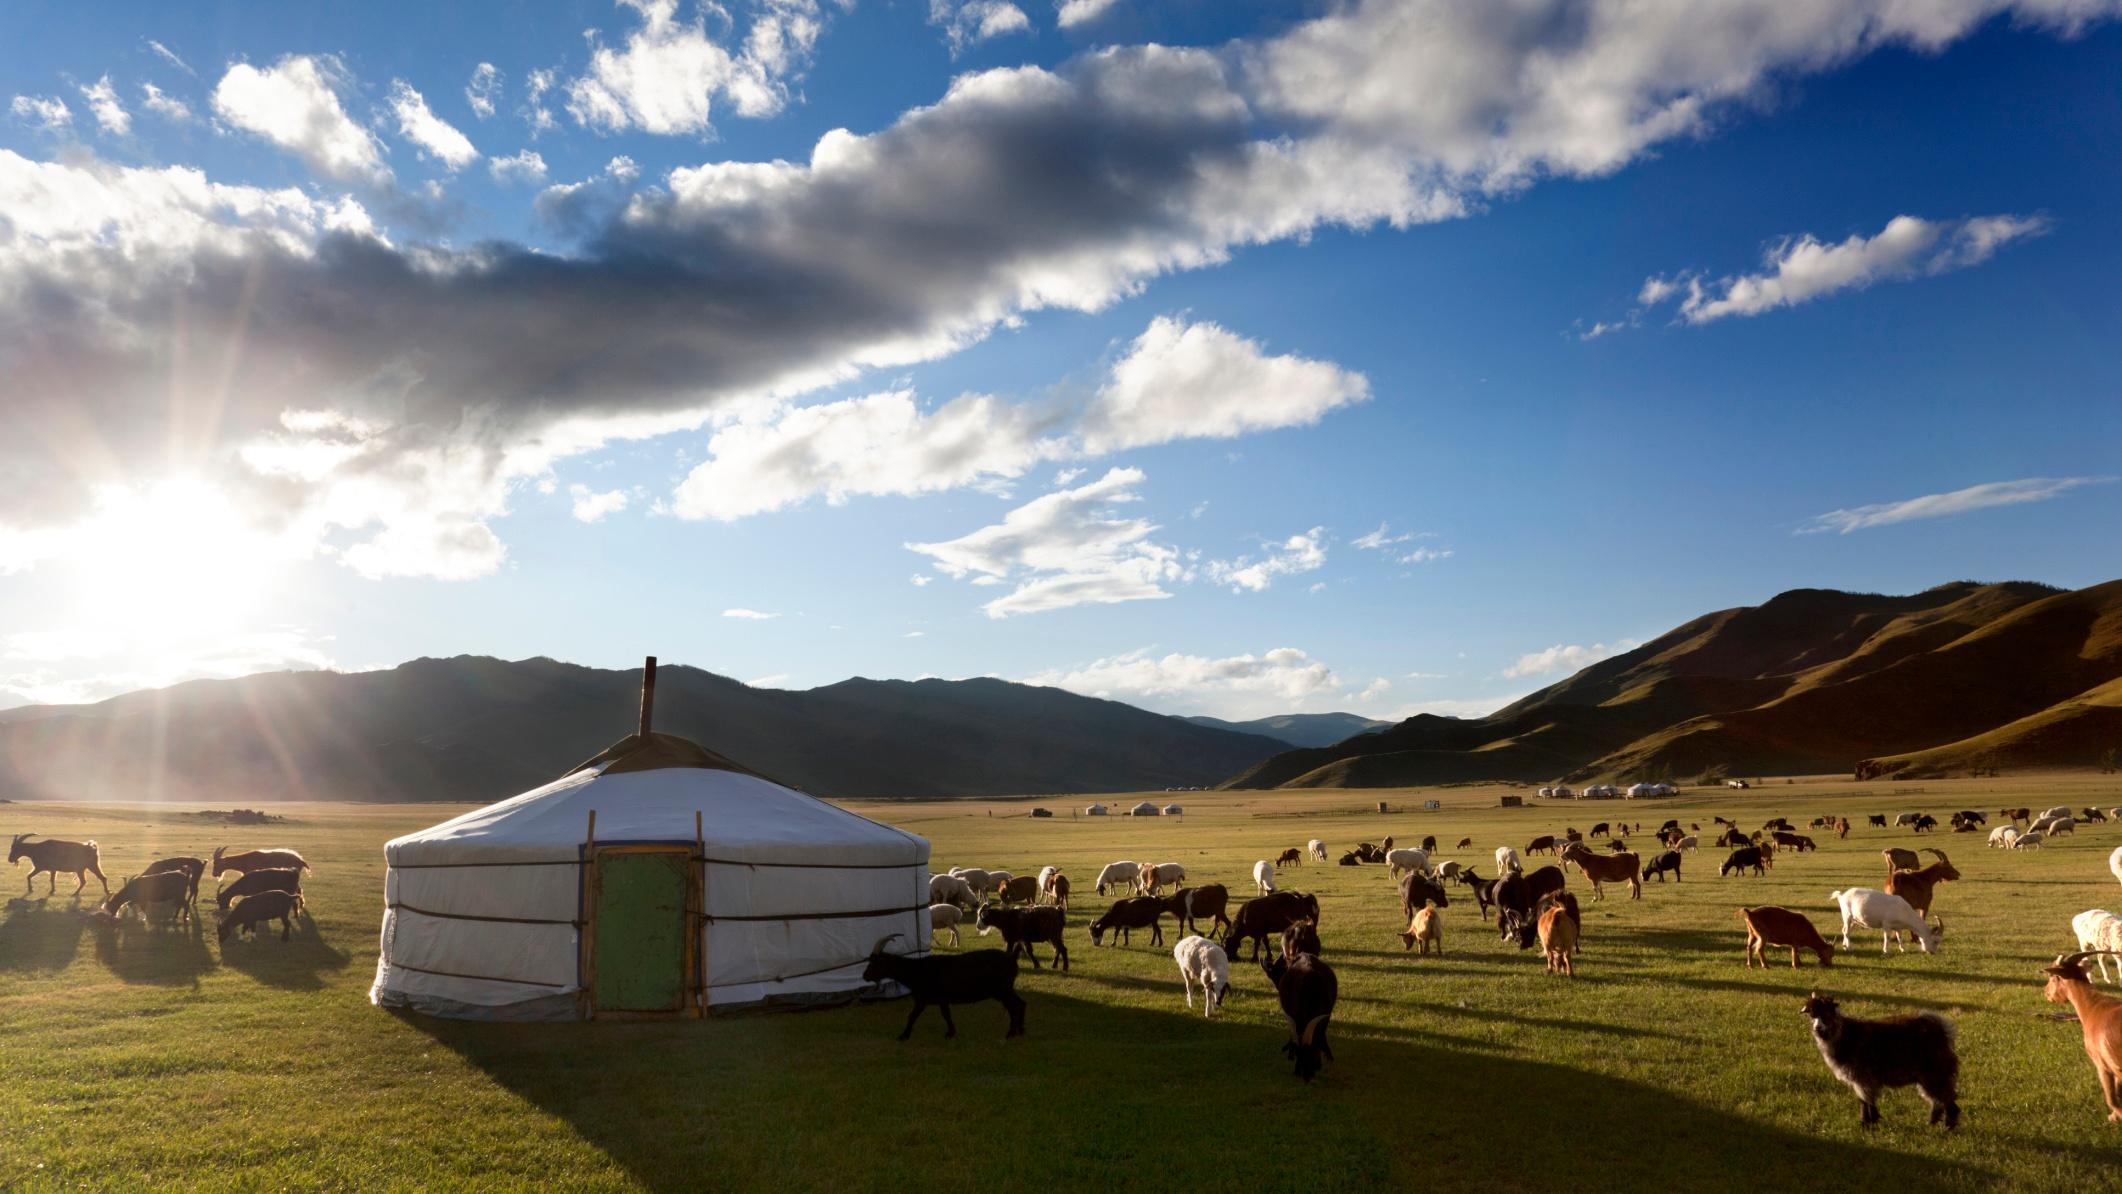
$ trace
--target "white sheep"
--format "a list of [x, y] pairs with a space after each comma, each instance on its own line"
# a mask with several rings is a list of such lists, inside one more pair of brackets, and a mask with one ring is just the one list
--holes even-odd
[[1168, 884], [1175, 886], [1184, 882], [1186, 875], [1183, 865], [1175, 863], [1144, 865], [1140, 870], [1138, 880], [1139, 889], [1145, 894], [1154, 894], [1159, 887]]
[[2073, 809], [2067, 805], [2055, 806], [2042, 813], [2036, 820], [2044, 820], [2062, 817], [2068, 817], [2072, 815]]
[[1199, 936], [1187, 936], [1174, 946], [1173, 955], [1181, 973], [1189, 1009], [1193, 1006], [1192, 990], [1198, 982], [1204, 994], [1204, 1017], [1210, 1017], [1231, 990], [1228, 975], [1228, 958], [1223, 948], [1207, 938]]
[[1993, 848], [2011, 848], [2015, 839], [2020, 836], [2020, 832], [2015, 825], [2005, 824], [1994, 828], [1990, 833], [1988, 839], [1988, 845]]
[[1903, 897], [1867, 888], [1853, 888], [1830, 893], [1840, 907], [1842, 919], [1841, 948], [1850, 949], [1849, 931], [1851, 924], [1882, 931], [1882, 954], [1889, 952], [1889, 943], [1899, 943], [1902, 953], [1907, 951], [1903, 933], [1914, 936], [1925, 955], [1935, 953], [1944, 931], [1942, 919], [1935, 925], [1928, 924]]
[[2051, 837], [2066, 833], [2075, 835], [2075, 821], [2073, 817], [2064, 817], [2051, 819], [2048, 823], [2045, 832]]
[[1386, 858], [1390, 875], [1395, 879], [1404, 873], [1427, 874], [1430, 868], [1428, 851], [1408, 846], [1387, 851]]
[[992, 870], [988, 872], [989, 879], [987, 891], [991, 893], [998, 893], [1015, 877], [1012, 872], [1004, 870]]
[[1464, 869], [1460, 863], [1454, 860], [1448, 860], [1439, 864], [1436, 869], [1437, 876], [1444, 880], [1455, 880]]
[[1061, 872], [1057, 866], [1043, 866], [1038, 873], [1035, 902], [1052, 902], [1052, 879]]
[[962, 918], [962, 911], [957, 905], [948, 903], [937, 903], [930, 906], [932, 934], [932, 945], [941, 943], [938, 939], [943, 930], [948, 929], [952, 937], [953, 947], [960, 945], [959, 928]]
[[929, 892], [932, 903], [975, 903], [975, 895], [970, 885], [962, 877], [947, 875], [931, 875], [929, 882]]
[[1311, 856], [1322, 863], [1328, 860], [1327, 848], [1321, 839], [1309, 839], [1307, 849]]
[[949, 874], [965, 881], [975, 892], [984, 893], [991, 889], [991, 873], [984, 868], [970, 867], [951, 868]]
[[1684, 835], [1677, 840], [1671, 848], [1682, 851], [1698, 849], [1698, 838], [1694, 835]]
[[2012, 840], [2010, 848], [2015, 850], [2020, 849], [2041, 848], [2046, 836], [2040, 832], [2029, 832], [2017, 835]]
[[1276, 890], [1273, 880], [1274, 868], [1268, 860], [1258, 860], [1253, 867], [1253, 875], [1258, 892], [1263, 895], [1271, 893]]
[[1118, 861], [1106, 865], [1101, 871], [1095, 886], [1096, 892], [1101, 896], [1107, 894], [1109, 888], [1116, 889], [1123, 885], [1127, 886], [1131, 892], [1139, 891], [1138, 878], [1141, 868], [1139, 863], [1128, 861]]
[[1903, 813], [1896, 816], [1895, 825], [1898, 827], [1904, 827], [1913, 826], [1921, 814], [1915, 813]]
[[[2122, 919], [2106, 911], [2095, 909], [2080, 913], [2071, 920], [2072, 927], [2077, 937], [2080, 951], [2111, 951], [2122, 950]], [[2102, 981], [2122, 982], [2122, 964], [2118, 964], [2116, 978], [2109, 979], [2104, 953], [2095, 955]]]
[[[2118, 882], [2122, 882], [2122, 847], [2118, 847], [2110, 856], [2109, 861], [2110, 870], [2116, 877]], [[2117, 814], [2122, 817], [2122, 812]]]
[[1523, 868], [1518, 854], [1514, 847], [1502, 846], [1496, 849], [1494, 853], [1495, 863], [1500, 875], [1515, 871], [1522, 872]]

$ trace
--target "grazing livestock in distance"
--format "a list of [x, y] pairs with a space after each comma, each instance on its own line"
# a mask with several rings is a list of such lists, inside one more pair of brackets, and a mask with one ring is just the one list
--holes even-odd
[[2023, 849], [2041, 848], [2045, 840], [2045, 833], [2030, 830], [2014, 837], [2009, 845], [2012, 850]]
[[1896, 827], [1913, 827], [1924, 814], [1916, 813], [1902, 813], [1897, 816], [1894, 823]]
[[1457, 848], [1462, 849], [1469, 848], [1473, 845], [1473, 841], [1471, 837], [1463, 837], [1457, 844]]
[[1297, 847], [1286, 848], [1273, 862], [1278, 869], [1285, 865], [1301, 865], [1302, 853]]
[[1139, 863], [1124, 861], [1109, 863], [1101, 871], [1095, 886], [1096, 893], [1101, 896], [1108, 894], [1108, 888], [1116, 889], [1125, 884], [1131, 893], [1139, 890], [1137, 882], [1141, 867]]
[[1875, 827], [1885, 828], [1887, 824], [1886, 818], [1882, 815], [1870, 815], [1868, 819], [1869, 824]]
[[2007, 808], [1998, 810], [1998, 815], [2013, 821], [2031, 821], [2031, 809], [2026, 807], [2017, 808]]
[[956, 1037], [950, 1006], [993, 999], [1002, 1003], [1010, 1014], [1006, 1039], [1023, 1035], [1025, 1003], [1013, 990], [1018, 970], [1014, 955], [1000, 950], [981, 950], [957, 956], [915, 958], [883, 952], [885, 944], [902, 935], [894, 933], [879, 939], [869, 957], [863, 976], [866, 983], [894, 982], [907, 989], [915, 1001], [899, 1040], [909, 1040], [915, 1023], [928, 1006], [938, 1006], [946, 1026], [946, 1039]]
[[1360, 865], [1360, 860], [1354, 852], [1349, 852], [1344, 854], [1337, 860], [1337, 865], [1351, 867]]
[[23, 859], [29, 860], [31, 867], [25, 886], [25, 897], [30, 893], [36, 874], [48, 874], [48, 895], [55, 894], [56, 877], [57, 873], [72, 873], [77, 879], [76, 896], [85, 888], [86, 875], [94, 874], [102, 885], [107, 897], [110, 893], [108, 882], [99, 867], [99, 848], [95, 841], [79, 842], [51, 839], [35, 842], [25, 841], [34, 834], [24, 833], [13, 836], [8, 860], [11, 866]]
[[1058, 967], [1065, 971], [1070, 967], [1068, 951], [1064, 941], [1065, 916], [1060, 909], [1047, 906], [1005, 908], [983, 903], [976, 911], [974, 925], [984, 937], [991, 928], [1000, 931], [1009, 948], [1007, 952], [1013, 958], [1021, 950], [1037, 970], [1040, 964], [1033, 949], [1035, 943], [1045, 942], [1053, 946]]
[[1743, 873], [1745, 869], [1751, 868], [1756, 876], [1765, 874], [1762, 853], [1758, 847], [1749, 846], [1733, 850], [1720, 867], [1720, 877], [1727, 877], [1735, 872]]
[[1328, 862], [1328, 850], [1321, 839], [1310, 839], [1307, 844], [1307, 849], [1311, 856], [1321, 863]]
[[1224, 949], [1205, 937], [1187, 936], [1173, 948], [1173, 955], [1181, 974], [1189, 1009], [1193, 1007], [1193, 989], [1198, 983], [1204, 994], [1204, 1017], [1210, 1017], [1229, 994], [1228, 959]]
[[1198, 887], [1183, 888], [1162, 900], [1164, 908], [1175, 916], [1179, 930], [1183, 933], [1197, 931], [1196, 919], [1210, 919], [1212, 929], [1228, 929], [1230, 922], [1227, 916], [1228, 898], [1227, 888], [1221, 884], [1209, 884]]
[[306, 872], [311, 869], [300, 854], [290, 849], [274, 849], [252, 850], [229, 854], [226, 847], [216, 847], [212, 857], [212, 876], [217, 879], [228, 871], [246, 872], [264, 869], [293, 869]]
[[2103, 1097], [2109, 1109], [2108, 1123], [2122, 1123], [2122, 1002], [2094, 990], [2084, 969], [2085, 951], [2070, 955], [2061, 955], [2042, 972], [2048, 977], [2043, 994], [2050, 1003], [2070, 1003], [2081, 1026], [2084, 1050], [2095, 1068]]
[[1320, 913], [1316, 896], [1297, 892], [1276, 892], [1247, 901], [1237, 909], [1223, 943], [1227, 952], [1235, 958], [1240, 942], [1253, 941], [1253, 958], [1257, 959], [1269, 937], [1278, 934], [1301, 918], [1316, 925]]
[[1641, 878], [1638, 872], [1640, 857], [1632, 852], [1627, 852], [1602, 856], [1593, 852], [1579, 843], [1573, 843], [1561, 853], [1564, 864], [1574, 864], [1591, 884], [1596, 902], [1603, 900], [1602, 884], [1606, 882], [1626, 883], [1631, 892], [1631, 899], [1641, 899]]
[[1920, 869], [1906, 869], [1893, 871], [1888, 876], [1883, 889], [1888, 893], [1901, 897], [1920, 915], [1929, 915], [1936, 884], [1959, 879], [1961, 875], [1942, 851], [1929, 848], [1928, 852], [1936, 856], [1937, 861]]
[[1333, 1060], [1327, 1034], [1338, 993], [1338, 980], [1332, 968], [1314, 953], [1300, 953], [1262, 960], [1262, 968], [1278, 992], [1278, 999], [1290, 1027], [1290, 1041], [1283, 1046], [1284, 1055], [1294, 1061], [1294, 1074], [1309, 1083], [1318, 1072], [1324, 1060]]
[[1161, 918], [1168, 909], [1166, 901], [1155, 897], [1139, 896], [1120, 899], [1088, 926], [1094, 947], [1101, 945], [1105, 933], [1112, 932], [1115, 938], [1115, 947], [1128, 943], [1130, 931], [1136, 928], [1150, 928], [1152, 945], [1162, 945]]
[[1538, 933], [1548, 972], [1574, 977], [1572, 953], [1577, 944], [1580, 926], [1577, 920], [1561, 902], [1552, 900], [1544, 903], [1538, 918]]
[[188, 902], [196, 904], [198, 887], [207, 865], [206, 860], [193, 857], [170, 857], [153, 862], [141, 873], [149, 875], [175, 872], [184, 874], [188, 877], [189, 897]]
[[2108, 816], [2097, 807], [2087, 806], [2080, 813], [2076, 819], [2089, 823], [2104, 823], [2108, 821]]
[[1273, 881], [1273, 867], [1265, 860], [1259, 860], [1254, 864], [1253, 873], [1257, 892], [1264, 895], [1276, 891]]
[[1682, 851], [1698, 849], [1698, 838], [1691, 834], [1677, 836], [1668, 843], [1671, 849]]
[[1426, 835], [1422, 840], [1420, 844], [1420, 848], [1427, 853], [1434, 853], [1437, 848], [1436, 838], [1432, 835]]
[[949, 903], [937, 903], [931, 905], [929, 909], [931, 921], [932, 947], [940, 943], [940, 933], [947, 929], [951, 934], [953, 947], [961, 945], [959, 929], [962, 919], [962, 911], [957, 905]]
[[1990, 832], [1988, 839], [1988, 845], [1992, 848], [2009, 848], [2014, 840], [2019, 836], [2020, 831], [2013, 824], [2005, 824], [1997, 827]]
[[998, 893], [1000, 900], [1005, 904], [1029, 904], [1035, 902], [1039, 892], [1039, 881], [1035, 876], [1028, 875], [1013, 877], [1003, 884]]
[[1555, 837], [1551, 835], [1540, 835], [1531, 840], [1525, 850], [1527, 855], [1543, 853], [1554, 854], [1557, 849], [1557, 842]]
[[1872, 889], [1853, 888], [1831, 893], [1830, 898], [1837, 902], [1842, 916], [1841, 949], [1850, 949], [1849, 930], [1851, 923], [1882, 931], [1882, 954], [1889, 952], [1889, 943], [1899, 943], [1902, 952], [1906, 952], [1904, 933], [1915, 937], [1923, 953], [1935, 953], [1944, 931], [1942, 917], [1935, 926], [1927, 922], [1902, 898]]
[[1406, 931], [1401, 934], [1405, 949], [1412, 949], [1418, 941], [1421, 945], [1421, 953], [1426, 956], [1432, 944], [1436, 946], [1438, 954], [1442, 955], [1441, 911], [1436, 908], [1424, 906], [1413, 913]]
[[1494, 886], [1492, 899], [1498, 910], [1498, 924], [1502, 939], [1519, 938], [1521, 947], [1529, 947], [1534, 918], [1533, 913], [1541, 898], [1564, 889], [1566, 881], [1563, 871], [1558, 866], [1544, 866], [1528, 875], [1516, 873], [1500, 878]]
[[301, 872], [291, 869], [263, 869], [245, 873], [219, 890], [216, 895], [217, 909], [225, 913], [234, 899], [274, 891], [297, 893], [301, 892]]
[[1420, 874], [1411, 874], [1400, 880], [1399, 891], [1403, 917], [1412, 918], [1413, 914], [1427, 903], [1433, 903], [1440, 908], [1449, 907], [1449, 901], [1443, 888]]
[[983, 868], [963, 867], [953, 867], [949, 874], [966, 882], [977, 897], [983, 896], [991, 890], [992, 884], [991, 872]]
[[1818, 849], [1813, 839], [1808, 836], [1786, 831], [1777, 831], [1771, 837], [1777, 846], [1789, 848], [1801, 852]]
[[1588, 838], [1597, 838], [1603, 836], [1610, 836], [1610, 828], [1608, 823], [1602, 822], [1592, 825], [1587, 834]]
[[1941, 1014], [1929, 1011], [1874, 1022], [1841, 1017], [1836, 1001], [1815, 991], [1803, 1006], [1820, 1053], [1834, 1076], [1852, 1089], [1862, 1101], [1861, 1122], [1869, 1127], [1881, 1121], [1876, 1102], [1882, 1089], [1915, 1084], [1931, 1109], [1930, 1123], [1956, 1128], [1959, 1117], [1955, 1086], [1959, 1063], [1954, 1047], [1955, 1026]]
[[1391, 877], [1397, 878], [1404, 873], [1427, 873], [1429, 869], [1429, 855], [1427, 851], [1416, 848], [1398, 848], [1387, 853], [1386, 860]]
[[291, 920], [303, 911], [303, 897], [300, 892], [273, 890], [250, 896], [242, 900], [221, 921], [217, 930], [217, 940], [224, 944], [238, 931], [255, 940], [257, 926], [276, 919], [282, 924], [282, 942], [291, 940]]
[[1768, 968], [1764, 949], [1771, 947], [1790, 948], [1792, 969], [1800, 968], [1799, 951], [1806, 948], [1814, 952], [1822, 968], [1831, 966], [1834, 947], [1825, 941], [1806, 916], [1789, 909], [1765, 906], [1739, 909], [1737, 915], [1747, 926], [1747, 966], [1750, 970], [1758, 959], [1762, 968]]
[[2105, 956], [2122, 950], [2122, 919], [2102, 910], [2095, 909], [2080, 913], [2071, 922], [2080, 951], [2095, 958], [2102, 981], [2122, 982], [2122, 965], [2118, 965], [2118, 972], [2114, 981], [2108, 978]]
[[103, 904], [99, 914], [105, 918], [116, 918], [129, 906], [145, 921], [190, 922], [193, 918], [193, 908], [187, 876], [180, 872], [165, 872], [156, 874], [144, 874], [130, 879]]
[[1501, 846], [1496, 849], [1494, 856], [1497, 868], [1501, 872], [1523, 871], [1522, 864], [1516, 850], [1508, 846]]
[[1756, 838], [1734, 827], [1718, 837], [1717, 844], [1721, 847], [1741, 847], [1754, 842]]
[[1463, 864], [1453, 860], [1448, 860], [1436, 866], [1436, 874], [1440, 880], [1456, 880], [1464, 868]]
[[1138, 890], [1145, 895], [1154, 895], [1160, 887], [1170, 885], [1175, 887], [1184, 882], [1186, 875], [1184, 867], [1176, 862], [1142, 866], [1138, 876]]
[[1889, 848], [1881, 851], [1882, 856], [1886, 859], [1889, 873], [1899, 870], [1913, 870], [1921, 865], [1920, 856], [1914, 851], [1898, 848]]
[[1662, 883], [1667, 872], [1672, 874], [1674, 882], [1680, 882], [1681, 876], [1682, 854], [1677, 850], [1668, 850], [1653, 859], [1644, 866], [1641, 877], [1646, 880], [1654, 876]]
[[2037, 820], [2071, 816], [2072, 808], [2067, 805], [2059, 805], [2050, 808], [2041, 814]]
[[929, 897], [932, 903], [949, 903], [970, 905], [976, 901], [971, 886], [960, 877], [946, 875], [931, 875], [929, 882]]

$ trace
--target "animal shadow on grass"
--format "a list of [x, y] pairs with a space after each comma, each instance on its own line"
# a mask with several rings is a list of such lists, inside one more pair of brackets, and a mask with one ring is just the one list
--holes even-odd
[[[705, 1175], [730, 1188], [780, 1184], [800, 1165], [807, 1185], [876, 1184], [880, 1174], [915, 1169], [949, 1188], [1002, 1188], [1033, 1170], [1066, 1173], [1069, 1189], [1133, 1186], [1152, 1160], [1170, 1188], [1317, 1189], [1323, 1160], [1331, 1162], [1330, 1185], [1413, 1186], [1433, 1180], [1436, 1157], [1449, 1157], [1462, 1190], [1574, 1189], [1582, 1185], [1586, 1129], [1596, 1124], [1600, 1152], [1615, 1157], [1660, 1157], [1679, 1147], [1744, 1158], [1749, 1185], [1796, 1189], [1965, 1188], [1984, 1184], [1984, 1170], [1938, 1158], [1825, 1139], [1760, 1123], [1652, 1084], [1596, 1074], [1503, 1048], [1460, 1046], [1427, 1030], [1465, 1028], [1463, 1018], [1373, 1028], [1359, 1018], [1331, 1026], [1335, 1055], [1316, 1084], [1300, 1084], [1281, 1050], [1288, 1033], [1268, 994], [1247, 990], [1242, 1013], [1205, 1019], [1171, 992], [1169, 1009], [1125, 1008], [1042, 991], [1028, 991], [1027, 1037], [1004, 1042], [1002, 1011], [991, 1003], [957, 1008], [958, 1038], [947, 1041], [932, 1009], [906, 1044], [895, 1040], [909, 1005], [891, 1000], [811, 1014], [656, 1023], [505, 1025], [399, 1017], [568, 1129], [649, 1190], [693, 1190]], [[936, 1137], [914, 1091], [944, 1091], [967, 1106], [993, 1106], [1037, 1092], [1039, 1130], [1019, 1149]], [[1240, 1178], [1224, 1149], [1173, 1149], [1172, 1091], [1185, 1091], [1184, 1124], [1257, 1124], [1271, 1106], [1273, 1130], [1307, 1147], [1249, 1152]], [[1848, 1092], [1821, 1071], [1817, 1096], [1841, 1111]], [[1812, 1052], [1800, 1033], [1790, 1044], [1795, 1054]]]
[[204, 918], [189, 925], [149, 926], [128, 918], [113, 922], [92, 923], [97, 959], [113, 974], [126, 983], [171, 986], [197, 984], [199, 977], [217, 965], [206, 940]]
[[0, 921], [0, 969], [15, 971], [57, 971], [69, 965], [78, 952], [80, 940], [87, 926], [86, 909], [77, 901], [41, 897], [9, 899], [4, 921]]
[[282, 942], [277, 921], [259, 925], [253, 938], [234, 935], [221, 944], [221, 962], [263, 984], [290, 990], [318, 990], [326, 986], [326, 975], [346, 969], [352, 957], [329, 944], [316, 923], [306, 912], [296, 916], [290, 940]]

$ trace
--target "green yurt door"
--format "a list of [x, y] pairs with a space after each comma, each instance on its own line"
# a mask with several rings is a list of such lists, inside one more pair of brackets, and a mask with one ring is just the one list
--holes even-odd
[[646, 850], [624, 847], [599, 851], [595, 862], [592, 912], [593, 1006], [596, 1014], [676, 1012], [685, 1010], [690, 956], [688, 929], [691, 851], [683, 848]]

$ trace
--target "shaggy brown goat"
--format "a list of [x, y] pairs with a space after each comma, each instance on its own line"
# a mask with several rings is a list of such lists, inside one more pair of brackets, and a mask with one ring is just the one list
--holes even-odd
[[1823, 967], [1830, 966], [1834, 947], [1823, 939], [1809, 919], [1783, 907], [1740, 908], [1736, 914], [1747, 926], [1747, 965], [1750, 970], [1758, 959], [1762, 968], [1767, 969], [1765, 948], [1790, 948], [1792, 969], [1799, 969], [1799, 951], [1804, 948], [1813, 951]]
[[110, 894], [108, 882], [99, 868], [100, 855], [96, 841], [78, 842], [51, 839], [37, 842], [25, 841], [34, 834], [26, 833], [13, 836], [8, 862], [12, 865], [25, 858], [31, 862], [31, 870], [25, 885], [25, 897], [30, 893], [35, 876], [40, 873], [48, 874], [48, 895], [55, 894], [56, 875], [63, 872], [75, 874], [77, 879], [76, 896], [84, 888], [86, 875], [93, 874], [103, 886], [106, 896]]
[[1920, 869], [1902, 869], [1891, 872], [1884, 885], [1885, 892], [1902, 897], [1920, 915], [1927, 916], [1931, 909], [1936, 885], [1941, 882], [1957, 880], [1962, 876], [1940, 849], [1926, 848], [1927, 852], [1935, 855], [1938, 861]]

